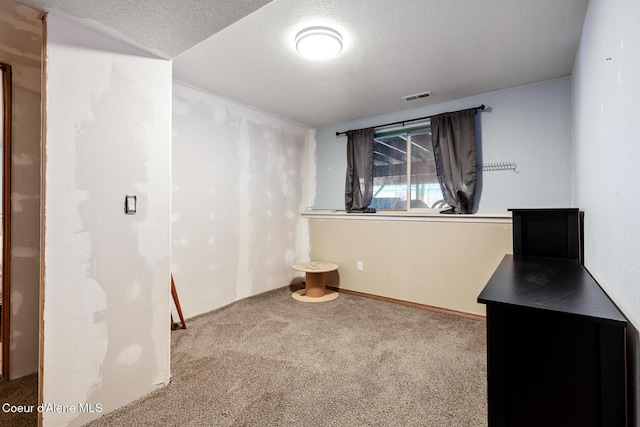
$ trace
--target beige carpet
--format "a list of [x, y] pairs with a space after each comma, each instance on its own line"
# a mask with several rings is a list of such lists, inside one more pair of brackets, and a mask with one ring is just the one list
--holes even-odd
[[292, 299], [290, 288], [283, 288], [244, 300], [189, 321], [187, 330], [172, 331], [172, 382], [167, 386], [136, 402], [93, 422], [91, 426], [421, 426], [482, 426], [487, 425], [485, 331], [484, 322], [343, 294], [337, 300], [322, 304], [307, 304]]
[[[38, 386], [37, 374], [33, 374], [12, 381], [0, 380], [0, 405], [7, 403], [14, 406], [27, 406], [32, 405], [37, 409], [37, 404], [38, 394], [37, 390]], [[38, 415], [36, 409], [31, 413], [20, 413], [8, 411], [4, 411], [0, 407], [0, 426], [23, 427], [21, 426], [30, 427], [37, 426], [37, 419]]]

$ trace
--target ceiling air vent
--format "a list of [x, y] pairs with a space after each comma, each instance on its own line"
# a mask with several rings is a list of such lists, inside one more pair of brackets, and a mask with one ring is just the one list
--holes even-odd
[[410, 95], [405, 96], [401, 97], [407, 101], [410, 101], [423, 98], [429, 97], [431, 96], [431, 92], [429, 91], [426, 92]]

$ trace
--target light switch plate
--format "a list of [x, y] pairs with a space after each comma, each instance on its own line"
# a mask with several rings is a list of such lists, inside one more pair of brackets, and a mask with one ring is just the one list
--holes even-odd
[[125, 200], [125, 214], [130, 215], [132, 215], [136, 214], [137, 206], [137, 196], [133, 195], [126, 195]]

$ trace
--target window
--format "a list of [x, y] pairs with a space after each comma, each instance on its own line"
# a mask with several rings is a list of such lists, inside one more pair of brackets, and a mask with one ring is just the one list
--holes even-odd
[[[444, 201], [437, 175], [431, 140], [431, 133], [429, 123], [416, 127], [376, 132], [374, 142], [374, 182], [372, 207], [381, 210], [438, 209], [445, 209], [449, 207]], [[407, 200], [411, 201], [407, 207]]]

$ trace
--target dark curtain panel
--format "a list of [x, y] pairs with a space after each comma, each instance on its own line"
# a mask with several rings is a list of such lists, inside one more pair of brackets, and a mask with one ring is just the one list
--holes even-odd
[[475, 109], [470, 109], [433, 116], [431, 120], [432, 142], [438, 177], [444, 198], [451, 208], [440, 213], [447, 213], [464, 214], [473, 212], [477, 177], [475, 125]]
[[373, 195], [373, 160], [374, 128], [368, 128], [364, 129], [347, 131], [348, 142], [347, 143], [347, 168], [345, 190], [345, 205], [347, 212], [366, 212], [368, 207], [371, 203]]

